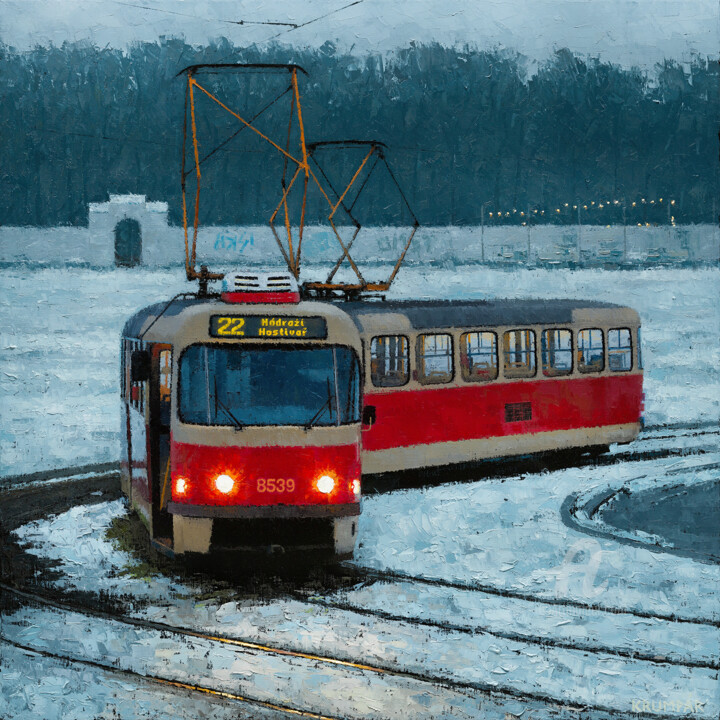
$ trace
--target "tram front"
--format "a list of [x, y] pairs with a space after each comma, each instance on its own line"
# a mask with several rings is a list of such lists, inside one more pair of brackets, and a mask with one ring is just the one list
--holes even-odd
[[252, 275], [229, 275], [221, 297], [185, 307], [173, 345], [173, 373], [177, 380], [172, 396], [168, 512], [172, 515], [173, 553], [204, 552], [220, 548], [288, 550], [328, 550], [340, 557], [353, 554], [361, 496], [360, 432], [361, 382], [360, 368], [361, 342], [353, 321], [335, 305], [300, 301], [294, 279], [286, 274]]

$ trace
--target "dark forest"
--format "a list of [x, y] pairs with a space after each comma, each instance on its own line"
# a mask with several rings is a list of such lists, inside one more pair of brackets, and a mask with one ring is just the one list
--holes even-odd
[[[146, 194], [149, 199], [169, 201], [172, 222], [180, 222], [180, 171], [184, 86], [178, 71], [197, 62], [294, 62], [308, 70], [300, 85], [308, 140], [371, 139], [387, 143], [389, 160], [422, 225], [520, 223], [520, 212], [532, 222], [576, 223], [579, 218], [572, 205], [584, 206], [582, 223], [667, 223], [672, 215], [676, 223], [713, 222], [719, 208], [718, 123], [720, 106], [717, 62], [698, 57], [684, 65], [669, 59], [650, 74], [559, 51], [530, 75], [524, 58], [495, 50], [449, 48], [434, 44], [409, 47], [386, 57], [341, 55], [331, 43], [314, 50], [277, 46], [266, 50], [237, 48], [223, 41], [198, 49], [174, 38], [154, 44], [137, 44], [125, 51], [76, 43], [21, 52], [0, 44], [0, 133], [0, 224], [12, 225], [86, 224], [88, 202], [106, 201], [108, 192]], [[279, 178], [275, 149], [239, 140], [220, 152], [208, 180], [210, 185], [201, 220], [215, 224], [263, 224], [278, 200]], [[376, 225], [406, 222], [396, 211], [389, 178], [381, 175], [365, 202], [364, 221]], [[249, 115], [275, 93], [275, 76], [259, 74], [236, 90]], [[327, 162], [343, 178], [351, 165], [328, 155]], [[309, 222], [321, 217], [321, 206], [310, 204]], [[268, 115], [270, 125], [281, 117]]]

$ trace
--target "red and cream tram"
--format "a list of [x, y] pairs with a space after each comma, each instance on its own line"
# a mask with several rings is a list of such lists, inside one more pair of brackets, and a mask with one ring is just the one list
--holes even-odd
[[207, 552], [215, 548], [273, 546], [331, 550], [338, 556], [351, 554], [355, 543], [363, 475], [571, 448], [597, 448], [633, 440], [640, 429], [643, 396], [638, 314], [629, 308], [601, 303], [564, 300], [468, 301], [302, 301], [292, 274], [228, 275], [221, 296], [184, 296], [142, 310], [127, 322], [122, 337], [123, 489], [147, 526], [155, 545], [175, 553]]

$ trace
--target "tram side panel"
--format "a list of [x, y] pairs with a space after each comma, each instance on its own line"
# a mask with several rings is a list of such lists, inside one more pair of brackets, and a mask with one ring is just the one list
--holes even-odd
[[133, 379], [132, 354], [140, 350], [140, 342], [134, 339], [123, 339], [123, 376], [122, 401], [123, 409], [121, 421], [123, 425], [122, 432], [123, 441], [122, 486], [131, 503], [152, 535], [152, 520], [150, 476], [150, 457], [148, 441], [149, 390], [147, 380]]
[[517, 383], [424, 390], [399, 390], [388, 393], [366, 393], [365, 403], [375, 408], [376, 422], [363, 433], [364, 472], [379, 472], [404, 469], [406, 460], [412, 466], [441, 464], [564, 448], [601, 445], [631, 440], [638, 422], [638, 406], [642, 391], [642, 376], [633, 375], [619, 378], [608, 377]]
[[[539, 367], [532, 378], [514, 380], [504, 377], [482, 383], [463, 382], [456, 372], [452, 382], [445, 385], [421, 385], [409, 379], [417, 374], [409, 371], [406, 385], [395, 388], [380, 388], [373, 386], [370, 373], [366, 378], [365, 407], [371, 406], [372, 423], [363, 426], [363, 469], [364, 473], [390, 472], [413, 467], [433, 466], [498, 457], [571, 448], [599, 446], [632, 440], [639, 432], [642, 409], [642, 373], [638, 369], [638, 352], [631, 371], [581, 375], [576, 372], [561, 378], [544, 377]], [[455, 348], [460, 338], [460, 331], [454, 331]], [[535, 332], [539, 338], [543, 327], [535, 327]], [[410, 347], [414, 347], [415, 337], [410, 336]], [[415, 360], [411, 351], [409, 357], [412, 367]]]
[[120, 348], [120, 427], [121, 449], [120, 461], [121, 477], [121, 490], [129, 499], [130, 495], [131, 479], [130, 469], [131, 465], [130, 448], [130, 413], [127, 395], [129, 391], [129, 370], [126, 359], [127, 354], [126, 347], [126, 340], [122, 337]]

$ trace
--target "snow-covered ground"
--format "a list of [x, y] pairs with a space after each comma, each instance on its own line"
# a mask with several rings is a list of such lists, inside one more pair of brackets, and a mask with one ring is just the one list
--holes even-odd
[[[132, 612], [138, 617], [267, 645], [402, 671], [392, 674], [146, 629], [30, 605], [0, 616], [0, 634], [18, 645], [63, 656], [63, 662], [0, 642], [0, 718], [25, 719], [286, 717], [286, 712], [155, 684], [136, 675], [150, 674], [333, 717], [578, 718], [569, 705], [596, 708], [583, 717], [652, 716], [716, 718], [720, 712], [718, 672], [720, 566], [652, 547], [650, 537], [594, 536], [583, 531], [595, 521], [579, 514], [574, 528], [562, 521], [568, 497], [583, 499], [620, 488], [705, 483], [718, 478], [717, 428], [720, 411], [720, 270], [573, 271], [460, 269], [403, 270], [393, 290], [394, 297], [570, 297], [606, 300], [634, 306], [642, 316], [648, 424], [706, 423], [701, 432], [656, 430], [619, 452], [679, 447], [689, 455], [594, 466], [394, 492], [364, 498], [355, 565], [398, 575], [340, 591], [270, 600], [214, 592], [211, 578], [202, 587], [171, 576], [136, 578], [121, 573], [136, 561], [106, 538], [106, 529], [127, 511], [122, 501], [80, 507], [20, 527], [15, 534], [31, 553], [58, 563], [58, 586], [141, 600]], [[118, 459], [117, 353], [120, 328], [135, 308], [187, 289], [178, 271], [0, 270], [0, 476]], [[103, 667], [135, 672], [118, 676]], [[413, 575], [437, 582], [414, 582]]]
[[[663, 482], [694, 484], [717, 476], [718, 452], [700, 455], [565, 470], [390, 493], [364, 499], [356, 564], [444, 581], [469, 588], [421, 584], [401, 579], [370, 583], [308, 599], [286, 598], [264, 602], [243, 597], [196, 600], [198, 588], [161, 575], [150, 580], [118, 576], [134, 560], [105, 539], [105, 528], [126, 510], [122, 501], [75, 508], [56, 517], [27, 524], [15, 532], [33, 554], [58, 561], [62, 586], [141, 598], [149, 604], [135, 616], [252, 642], [404, 671], [461, 685], [462, 691], [422, 681], [313, 660], [283, 657], [219, 643], [124, 627], [115, 621], [94, 621], [89, 633], [86, 619], [46, 609], [24, 608], [3, 619], [2, 634], [22, 645], [86, 659], [270, 701], [282, 698], [287, 704], [336, 717], [499, 717], [531, 708], [533, 718], [556, 717], [561, 704], [596, 706], [590, 717], [604, 717], [606, 711], [628, 714], [645, 701], [666, 707], [665, 716], [685, 716], [690, 701], [693, 717], [715, 718], [720, 710], [718, 674], [720, 566], [614, 540], [593, 538], [562, 524], [560, 509], [568, 494], [620, 487], [645, 476]], [[5, 701], [22, 717], [27, 699], [16, 687]], [[494, 689], [504, 694], [489, 701], [482, 689]], [[502, 597], [492, 590], [515, 592], [516, 596]]]
[[[0, 477], [86, 463], [118, 460], [118, 365], [119, 334], [127, 317], [139, 307], [191, 289], [179, 270], [129, 270], [100, 271], [77, 269], [0, 270]], [[390, 295], [397, 298], [426, 297], [466, 298], [531, 297], [545, 298], [562, 297], [595, 299], [626, 304], [639, 310], [643, 323], [643, 350], [645, 367], [646, 417], [648, 424], [717, 421], [720, 412], [720, 269], [662, 269], [633, 271], [571, 270], [494, 270], [476, 266], [460, 266], [452, 269], [407, 267], [399, 273]], [[389, 274], [386, 268], [377, 268], [377, 279]]]

